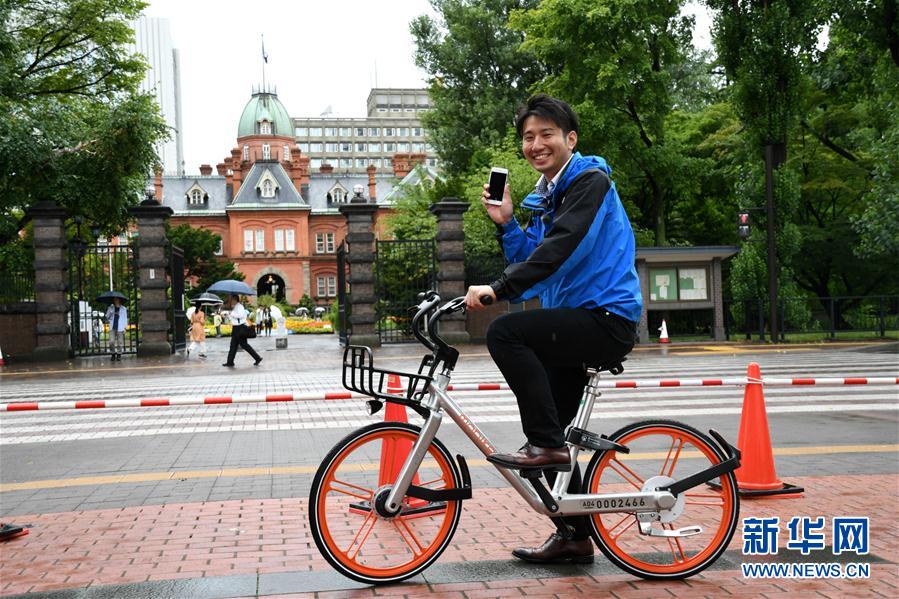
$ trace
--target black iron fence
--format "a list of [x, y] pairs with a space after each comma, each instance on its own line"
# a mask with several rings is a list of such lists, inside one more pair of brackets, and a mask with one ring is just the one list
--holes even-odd
[[184, 350], [186, 346], [186, 340], [188, 325], [185, 308], [185, 298], [184, 257], [183, 250], [169, 243], [168, 250], [171, 300], [170, 305], [170, 323], [169, 338], [173, 353]]
[[107, 291], [118, 291], [127, 298], [124, 304], [127, 309], [127, 321], [124, 336], [124, 353], [136, 353], [139, 337], [139, 304], [138, 273], [135, 262], [134, 250], [131, 246], [89, 245], [74, 243], [69, 250], [69, 289], [68, 294], [70, 306], [69, 320], [70, 338], [70, 350], [73, 356], [91, 356], [112, 354], [110, 331], [112, 324], [107, 317], [108, 302], [98, 301], [98, 296]]
[[495, 253], [485, 253], [479, 254], [467, 253], [465, 257], [465, 286], [490, 284], [498, 278], [503, 272], [506, 266], [505, 257], [498, 251]]
[[0, 272], [0, 304], [12, 304], [26, 302], [34, 302], [36, 298], [35, 293], [35, 276], [33, 271], [31, 272]]
[[427, 240], [377, 240], [376, 245], [375, 261], [374, 265], [377, 300], [375, 307], [380, 343], [390, 343], [414, 341], [411, 329], [411, 315], [408, 309], [418, 303], [417, 294], [423, 290], [436, 289], [436, 278], [437, 268], [435, 239]]
[[[778, 299], [777, 314], [780, 340], [825, 338], [834, 339], [841, 336], [868, 334], [881, 337], [899, 334], [899, 296], [850, 296], [782, 298]], [[728, 338], [765, 340], [771, 336], [767, 300], [763, 299], [725, 301], [725, 332]]]
[[346, 347], [351, 332], [349, 319], [350, 315], [350, 305], [347, 300], [348, 292], [346, 265], [347, 243], [343, 242], [337, 249], [336, 255], [337, 265], [337, 322], [331, 324], [337, 327], [341, 345]]

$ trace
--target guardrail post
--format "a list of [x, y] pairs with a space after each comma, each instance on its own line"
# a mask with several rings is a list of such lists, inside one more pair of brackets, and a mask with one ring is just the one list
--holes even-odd
[[885, 337], [885, 329], [886, 331], [885, 322], [885, 298], [881, 295], [879, 298], [879, 325], [880, 337]]
[[52, 201], [41, 201], [27, 211], [32, 217], [34, 236], [33, 244], [35, 253], [34, 266], [35, 274], [36, 331], [37, 342], [32, 354], [32, 359], [40, 361], [66, 360], [69, 356], [68, 317], [69, 305], [67, 301], [67, 244], [65, 234], [65, 221], [67, 214], [65, 210]]
[[835, 339], [836, 335], [835, 310], [835, 301], [833, 297], [830, 297], [830, 335], [831, 339]]
[[[464, 245], [463, 215], [469, 208], [469, 204], [455, 198], [447, 197], [432, 205], [429, 209], [437, 218], [437, 232], [438, 286], [437, 290], [444, 301], [466, 294], [463, 243]], [[468, 343], [471, 339], [466, 329], [466, 317], [462, 312], [445, 316], [440, 322], [440, 335], [450, 344]]]
[[762, 299], [757, 299], [758, 316], [759, 328], [759, 340], [763, 342], [765, 341], [765, 326], [764, 307]]
[[380, 347], [380, 340], [377, 330], [377, 316], [375, 310], [376, 299], [374, 273], [374, 235], [373, 228], [374, 216], [378, 208], [377, 204], [369, 202], [363, 197], [357, 195], [347, 204], [340, 205], [339, 210], [347, 220], [347, 233], [345, 239], [347, 245], [346, 260], [349, 265], [349, 277], [350, 293], [346, 294], [349, 307], [351, 327], [348, 329], [347, 344]]
[[[136, 260], [139, 277], [140, 298], [139, 303], [140, 318], [137, 356], [171, 355], [172, 347], [168, 340], [168, 330], [173, 325], [170, 321], [170, 302], [168, 296], [169, 283], [167, 273], [169, 262], [166, 251], [167, 239], [165, 232], [165, 223], [174, 212], [170, 207], [160, 205], [155, 199], [147, 199], [129, 210], [130, 214], [136, 218], [138, 235], [134, 242], [137, 248]], [[168, 274], [173, 277], [184, 277], [184, 272]]]

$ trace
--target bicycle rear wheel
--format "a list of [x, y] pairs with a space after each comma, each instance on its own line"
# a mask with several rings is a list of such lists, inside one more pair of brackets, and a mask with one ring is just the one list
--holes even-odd
[[[395, 479], [406, 455], [420, 432], [420, 427], [404, 423], [382, 422], [364, 427], [350, 434], [337, 444], [324, 459], [315, 476], [310, 493], [309, 510], [311, 533], [323, 557], [342, 574], [357, 581], [372, 584], [397, 582], [418, 574], [434, 562], [449, 544], [458, 524], [462, 501], [428, 502], [409, 497], [404, 498], [400, 513], [391, 517], [380, 516], [374, 504]], [[457, 465], [444, 445], [436, 439], [431, 443], [412, 484], [434, 490], [461, 488], [462, 480]]]
[[[661, 521], [652, 523], [653, 528], [672, 530], [688, 526], [699, 526], [703, 530], [700, 534], [674, 538], [642, 535], [635, 515], [622, 513], [594, 514], [589, 518], [593, 537], [601, 550], [612, 562], [629, 573], [648, 579], [677, 579], [692, 576], [712, 564], [726, 549], [738, 525], [739, 499], [735, 475], [731, 472], [717, 479], [721, 486], [718, 491], [703, 485], [684, 492], [685, 499], [670, 510], [663, 510]], [[585, 473], [584, 493], [634, 492], [641, 489], [651, 479], [662, 484], [681, 479], [726, 460], [720, 448], [704, 434], [685, 424], [664, 420], [637, 422], [610, 435], [611, 440], [629, 446], [631, 454], [619, 454], [614, 451], [598, 452], [591, 460]], [[651, 482], [649, 486], [661, 486]]]

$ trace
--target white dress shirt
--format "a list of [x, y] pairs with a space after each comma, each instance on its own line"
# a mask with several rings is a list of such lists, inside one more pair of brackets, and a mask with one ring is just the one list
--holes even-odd
[[237, 302], [231, 310], [230, 315], [231, 324], [235, 326], [240, 325], [245, 325], [247, 321], [247, 317], [248, 313], [244, 307], [240, 302]]

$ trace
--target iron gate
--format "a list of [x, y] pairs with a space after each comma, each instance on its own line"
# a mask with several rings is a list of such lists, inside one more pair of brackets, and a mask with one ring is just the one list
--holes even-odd
[[351, 333], [349, 318], [350, 314], [350, 305], [347, 299], [348, 291], [346, 272], [346, 259], [347, 245], [345, 241], [338, 248], [336, 253], [337, 265], [337, 294], [338, 312], [337, 316], [338, 320], [337, 324], [340, 343], [343, 347], [347, 345], [349, 336]]
[[186, 346], [186, 337], [188, 325], [186, 316], [184, 294], [185, 287], [184, 270], [184, 256], [182, 248], [169, 244], [169, 269], [171, 296], [169, 340], [173, 353], [184, 350]]
[[107, 305], [96, 301], [98, 295], [111, 290], [118, 291], [125, 295], [128, 321], [124, 336], [124, 354], [136, 353], [139, 333], [138, 271], [135, 265], [135, 248], [125, 245], [86, 245], [74, 242], [69, 253], [69, 288], [70, 318], [69, 322], [70, 340], [70, 355], [78, 357], [111, 354], [109, 328], [112, 323], [105, 320]]
[[436, 288], [436, 241], [431, 240], [377, 240], [376, 247], [374, 269], [377, 301], [375, 307], [378, 334], [381, 343], [393, 343], [415, 341], [411, 331], [411, 319], [410, 308], [418, 303], [417, 294], [422, 291]]

